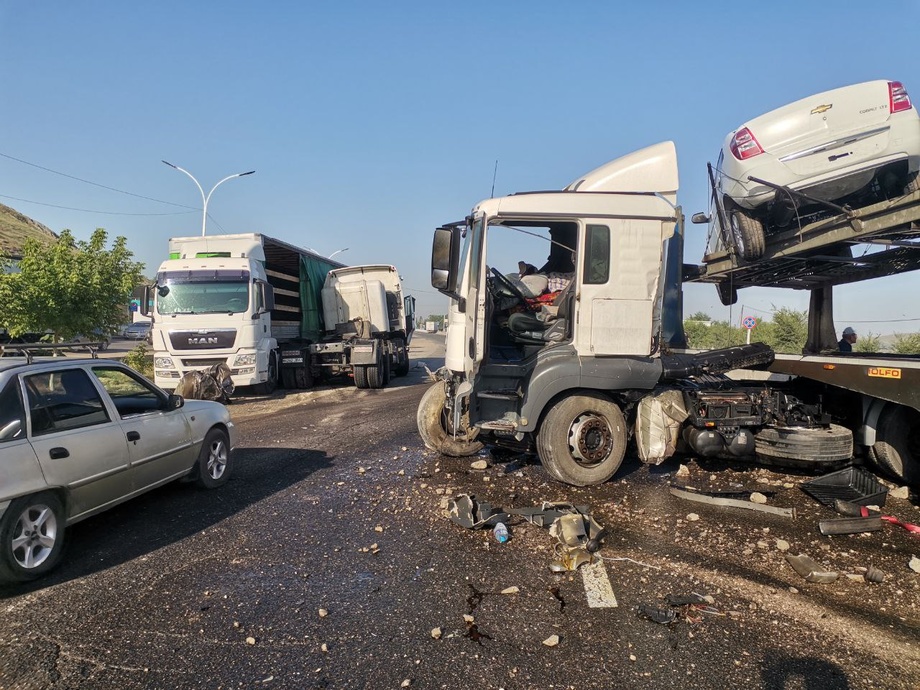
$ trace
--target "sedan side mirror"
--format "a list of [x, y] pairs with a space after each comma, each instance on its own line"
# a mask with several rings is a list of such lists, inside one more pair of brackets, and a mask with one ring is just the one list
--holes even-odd
[[167, 410], [173, 410], [182, 408], [184, 405], [184, 399], [181, 395], [171, 394], [167, 398]]
[[710, 217], [707, 213], [699, 212], [691, 215], [691, 222], [694, 224], [705, 224], [710, 222]]
[[22, 431], [22, 421], [19, 419], [15, 419], [0, 429], [0, 441], [5, 441], [15, 439]]

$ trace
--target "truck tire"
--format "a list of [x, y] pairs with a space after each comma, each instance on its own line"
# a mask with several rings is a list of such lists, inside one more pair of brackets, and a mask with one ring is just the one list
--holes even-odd
[[881, 414], [876, 432], [876, 442], [873, 447], [876, 460], [881, 469], [901, 482], [915, 486], [920, 485], [920, 425], [920, 413], [910, 408], [899, 405], [887, 405]]
[[369, 388], [368, 371], [367, 371], [369, 367], [365, 365], [355, 365], [353, 368], [353, 375], [356, 388], [361, 389], [365, 389]]
[[401, 377], [408, 375], [410, 368], [408, 349], [405, 345], [401, 345], [397, 350], [397, 364], [394, 371], [396, 377]]
[[282, 383], [284, 388], [292, 390], [297, 388], [296, 371], [291, 368], [282, 368], [281, 375]]
[[294, 375], [296, 388], [303, 390], [310, 389], [314, 383], [313, 371], [307, 366], [294, 369]]
[[276, 390], [278, 383], [278, 360], [275, 352], [271, 352], [269, 355], [267, 378], [265, 382], [257, 384], [253, 387], [255, 392], [260, 395], [270, 395]]
[[618, 405], [600, 394], [588, 393], [580, 395], [572, 395], [557, 402], [546, 415], [537, 434], [537, 451], [543, 466], [552, 477], [562, 482], [578, 486], [585, 486], [603, 483], [612, 477], [620, 467], [625, 454], [627, 442], [627, 429], [624, 417]]
[[728, 281], [722, 281], [715, 284], [721, 303], [726, 306], [730, 306], [738, 302], [738, 290]]
[[740, 257], [748, 261], [753, 261], [759, 259], [765, 251], [765, 242], [764, 229], [761, 221], [754, 218], [746, 211], [736, 207], [729, 214], [730, 236], [736, 252]]
[[456, 439], [452, 431], [452, 415], [445, 410], [446, 394], [446, 384], [442, 380], [430, 387], [422, 397], [417, 410], [417, 424], [420, 435], [426, 447], [441, 454], [453, 457], [464, 457], [474, 455], [483, 449], [484, 445], [476, 440], [478, 429], [469, 430], [465, 427], [457, 430]]
[[851, 431], [843, 426], [831, 424], [829, 428], [779, 427], [767, 427], [755, 434], [755, 450], [757, 457], [765, 462], [788, 466], [803, 467], [828, 465], [850, 460], [853, 455], [853, 436]]

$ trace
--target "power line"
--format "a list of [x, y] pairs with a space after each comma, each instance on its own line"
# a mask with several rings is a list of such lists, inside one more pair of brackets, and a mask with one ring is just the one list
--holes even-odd
[[134, 213], [103, 211], [77, 208], [41, 202], [0, 194], [0, 198], [9, 199], [22, 202], [60, 209], [90, 213], [109, 215], [136, 216], [162, 216], [183, 215], [193, 213], [197, 211], [196, 209], [178, 212], [158, 213]]
[[162, 200], [130, 192], [94, 182], [65, 173], [58, 171], [0, 152], [0, 157], [6, 158], [28, 166], [94, 186], [108, 190], [138, 198], [174, 206], [191, 209], [195, 209], [195, 207]]

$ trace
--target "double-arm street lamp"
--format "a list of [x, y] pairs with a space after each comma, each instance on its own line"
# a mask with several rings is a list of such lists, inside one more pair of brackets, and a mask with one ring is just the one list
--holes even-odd
[[228, 180], [235, 178], [253, 174], [255, 170], [231, 175], [224, 178], [214, 185], [206, 196], [202, 187], [195, 177], [188, 171], [180, 167], [163, 160], [162, 162], [171, 167], [185, 174], [193, 180], [200, 191], [203, 203], [202, 232], [202, 236], [205, 236], [206, 232], [207, 207], [211, 195], [217, 187]]

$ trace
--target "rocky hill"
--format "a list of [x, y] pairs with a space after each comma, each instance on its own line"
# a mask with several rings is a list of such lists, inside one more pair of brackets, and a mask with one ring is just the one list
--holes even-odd
[[27, 239], [34, 238], [47, 242], [56, 240], [57, 235], [47, 227], [7, 206], [0, 204], [0, 253], [17, 259], [20, 255], [23, 245]]

